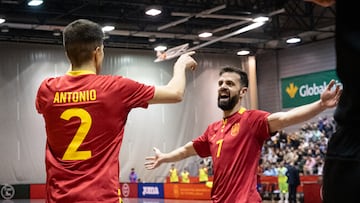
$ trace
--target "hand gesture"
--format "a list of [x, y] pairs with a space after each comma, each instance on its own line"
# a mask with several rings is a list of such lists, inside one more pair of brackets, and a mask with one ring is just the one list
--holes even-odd
[[321, 95], [321, 103], [324, 107], [329, 108], [335, 107], [337, 104], [341, 95], [342, 91], [339, 85], [336, 85], [335, 90], [332, 91], [333, 86], [334, 88], [335, 82], [334, 80], [331, 80], [327, 87]]
[[151, 170], [156, 168], [161, 165], [162, 162], [161, 162], [163, 155], [164, 154], [160, 152], [160, 150], [154, 147], [153, 150], [155, 152], [155, 156], [146, 157], [145, 160], [146, 160], [145, 165], [144, 163], [146, 169]]
[[190, 56], [195, 54], [195, 51], [190, 51], [192, 52], [188, 52], [183, 54], [177, 59], [176, 64], [181, 64], [185, 65], [185, 68], [188, 69], [195, 70], [197, 66], [197, 62]]

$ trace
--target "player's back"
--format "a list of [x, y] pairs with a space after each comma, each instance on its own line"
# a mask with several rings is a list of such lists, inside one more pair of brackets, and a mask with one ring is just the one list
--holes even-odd
[[46, 151], [47, 184], [48, 202], [73, 202], [78, 201], [95, 202], [104, 201], [119, 202], [119, 163], [118, 158], [127, 116], [131, 109], [137, 107], [147, 107], [147, 101], [153, 96], [153, 90], [149, 87], [119, 76], [101, 76], [94, 74], [78, 74], [71, 71], [72, 75], [67, 75], [55, 78], [49, 78], [42, 83], [38, 91], [36, 105], [38, 110], [43, 116], [45, 120], [47, 137]]

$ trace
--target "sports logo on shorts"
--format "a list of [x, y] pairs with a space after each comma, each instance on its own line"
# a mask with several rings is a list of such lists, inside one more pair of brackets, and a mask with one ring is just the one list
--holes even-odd
[[6, 200], [9, 200], [13, 198], [15, 194], [15, 190], [13, 186], [8, 184], [4, 184], [1, 188], [0, 193], [2, 198]]

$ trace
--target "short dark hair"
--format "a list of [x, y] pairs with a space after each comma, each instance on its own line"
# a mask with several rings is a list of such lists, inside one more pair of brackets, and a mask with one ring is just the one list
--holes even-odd
[[225, 73], [228, 72], [232, 72], [237, 73], [240, 77], [240, 84], [244, 87], [248, 87], [248, 76], [246, 72], [239, 68], [229, 66], [225, 66], [227, 67], [224, 67], [220, 70], [219, 75], [220, 76]]
[[104, 33], [100, 25], [96, 23], [89, 20], [83, 19], [79, 19], [72, 22], [66, 26], [63, 32], [63, 44], [65, 48], [68, 57], [71, 62], [74, 66], [79, 66], [91, 59], [92, 53], [95, 49], [103, 44], [104, 37]]

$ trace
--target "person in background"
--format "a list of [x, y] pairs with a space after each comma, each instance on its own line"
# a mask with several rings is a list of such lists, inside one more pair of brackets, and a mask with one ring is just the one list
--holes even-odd
[[208, 176], [212, 176], [213, 175], [212, 168], [212, 161], [211, 157], [207, 157], [203, 159], [203, 161], [208, 170], [207, 169], [208, 173]]
[[173, 164], [172, 162], [171, 167], [169, 171], [170, 183], [177, 183], [179, 182], [178, 171], [176, 168], [174, 162]]
[[288, 186], [289, 196], [289, 203], [297, 203], [297, 188], [300, 184], [300, 177], [299, 170], [295, 164], [293, 163], [295, 162], [290, 162], [290, 163], [287, 168], [287, 172], [286, 173]]
[[218, 83], [218, 107], [223, 110], [223, 118], [209, 125], [205, 132], [200, 136], [182, 146], [167, 153], [163, 153], [156, 147], [152, 148], [156, 154], [145, 158], [145, 167], [149, 170], [156, 168], [164, 163], [179, 161], [191, 156], [212, 157], [214, 173], [211, 194], [211, 199], [213, 203], [227, 202], [236, 203], [258, 203], [262, 202], [260, 194], [256, 190], [256, 177], [258, 162], [264, 142], [280, 130], [291, 125], [302, 122], [314, 117], [326, 109], [335, 107], [341, 94], [340, 88], [336, 85], [334, 80], [330, 81], [328, 85], [322, 93], [319, 100], [312, 103], [297, 107], [285, 112], [281, 112], [271, 113], [259, 110], [248, 110], [241, 106], [241, 102], [247, 91], [248, 85], [248, 77], [246, 72], [239, 68], [231, 67], [225, 67], [220, 70]]
[[314, 168], [316, 164], [316, 160], [315, 159], [311, 154], [307, 154], [305, 157], [305, 162], [303, 166], [303, 174], [306, 175], [313, 175]]
[[94, 22], [84, 19], [80, 19], [72, 22], [63, 29], [63, 43], [67, 57], [71, 64], [70, 70], [63, 76], [45, 78], [41, 83], [37, 92], [35, 104], [37, 112], [42, 115], [45, 122], [46, 138], [45, 160], [46, 172], [46, 203], [96, 202], [119, 203], [121, 196], [119, 178], [120, 171], [119, 166], [119, 154], [124, 135], [124, 129], [129, 112], [135, 108], [147, 108], [149, 104], [180, 102], [183, 98], [186, 82], [186, 70], [194, 69], [198, 64], [191, 56], [194, 52], [185, 53], [178, 58], [174, 65], [172, 78], [167, 84], [162, 86], [146, 85], [122, 76], [100, 75], [104, 56], [104, 48], [103, 41], [105, 36], [100, 25]]
[[203, 160], [200, 162], [200, 166], [198, 172], [199, 182], [202, 183], [206, 183], [208, 180], [208, 169]]
[[131, 168], [131, 171], [129, 175], [129, 179], [130, 183], [136, 183], [138, 178], [136, 172], [135, 173], [135, 168]]
[[257, 179], [257, 185], [256, 187], [258, 192], [260, 193], [262, 192], [262, 188], [261, 177], [263, 174], [263, 161], [260, 157], [259, 162], [259, 163], [257, 167], [257, 175], [256, 173]]
[[282, 161], [283, 162], [280, 162], [278, 170], [277, 168], [278, 174], [278, 178], [279, 196], [280, 198], [279, 203], [288, 203], [289, 196], [288, 187], [289, 187], [287, 182], [288, 180], [287, 173], [288, 169], [285, 167], [285, 163]]
[[190, 176], [189, 178], [190, 174], [187, 168], [185, 167], [181, 173], [181, 183], [190, 183]]
[[270, 163], [269, 165], [265, 167], [263, 174], [265, 176], [277, 176], [278, 174], [277, 167], [276, 169], [276, 164], [274, 163]]

